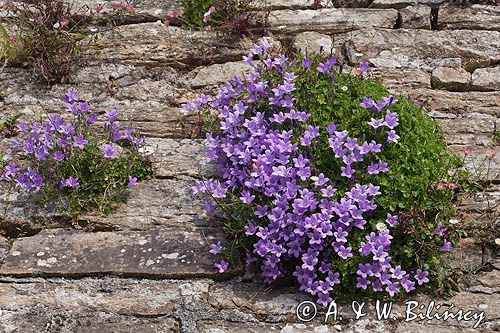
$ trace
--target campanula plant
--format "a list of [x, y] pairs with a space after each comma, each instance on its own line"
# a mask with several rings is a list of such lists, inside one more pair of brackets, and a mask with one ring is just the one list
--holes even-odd
[[[211, 252], [218, 257], [216, 267], [221, 272], [232, 269], [231, 257], [236, 250], [245, 255], [246, 264], [259, 266], [264, 281], [268, 283], [287, 277], [295, 279], [300, 289], [316, 297], [319, 304], [326, 305], [334, 298], [361, 294], [370, 297], [395, 297], [431, 283], [437, 289], [442, 288], [447, 278], [446, 269], [441, 266], [440, 253], [450, 251], [454, 228], [448, 221], [455, 213], [452, 199], [459, 188], [457, 184], [459, 160], [447, 152], [438, 125], [420, 108], [416, 107], [409, 98], [391, 96], [381, 83], [368, 79], [369, 67], [367, 62], [348, 72], [336, 59], [315, 55], [269, 56], [270, 45], [265, 42], [255, 47], [243, 59], [255, 69], [243, 80], [236, 76], [213, 96], [203, 95], [183, 107], [186, 113], [201, 112], [213, 119], [212, 130], [206, 135], [207, 157], [215, 166], [215, 176], [197, 181], [193, 189], [195, 194], [205, 197], [208, 211], [225, 214], [223, 226], [230, 243], [225, 249], [219, 243], [212, 246]], [[447, 184], [440, 189], [436, 184]]]
[[91, 112], [89, 103], [80, 100], [76, 91], [70, 89], [63, 99], [67, 104], [66, 115], [49, 114], [42, 120], [17, 125], [18, 137], [12, 140], [12, 159], [1, 169], [0, 185], [3, 190], [11, 188], [34, 195], [37, 203], [65, 211], [73, 215], [96, 208], [103, 214], [110, 213], [122, 201], [126, 198], [127, 190], [136, 185], [138, 181], [149, 177], [151, 173], [151, 164], [139, 153], [143, 139], [137, 130], [122, 127], [117, 119], [117, 112], [113, 110], [106, 112], [103, 131], [97, 125], [97, 116]]

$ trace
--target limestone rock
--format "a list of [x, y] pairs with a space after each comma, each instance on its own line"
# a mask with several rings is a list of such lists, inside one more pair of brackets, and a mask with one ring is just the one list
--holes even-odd
[[191, 229], [206, 226], [211, 224], [205, 213], [201, 200], [193, 198], [191, 186], [194, 184], [194, 180], [188, 177], [180, 177], [177, 179], [155, 179], [141, 182], [131, 190], [126, 204], [121, 205], [116, 211], [106, 217], [97, 212], [90, 212], [83, 215], [78, 218], [79, 224], [101, 227], [116, 228], [123, 230], [146, 230], [156, 227], [162, 227], [167, 231], [174, 232], [176, 228], [183, 227]]
[[475, 70], [472, 74], [472, 83], [471, 87], [473, 90], [488, 91], [496, 91], [500, 90], [500, 67], [496, 67], [486, 68], [480, 68]]
[[258, 10], [262, 10], [264, 9], [268, 10], [287, 9], [304, 9], [311, 8], [314, 4], [314, 0], [252, 0], [249, 5], [250, 8]]
[[221, 64], [216, 64], [205, 67], [201, 67], [193, 80], [191, 80], [190, 84], [193, 88], [197, 88], [207, 86], [224, 84], [225, 82], [233, 79], [234, 75], [238, 75], [240, 79], [244, 79], [245, 75], [251, 71], [252, 67], [248, 63], [241, 61], [236, 62], [228, 62]]
[[446, 264], [453, 270], [459, 270], [465, 272], [470, 272], [475, 270], [481, 267], [482, 263], [482, 250], [481, 245], [472, 238], [464, 238], [459, 240], [459, 242], [453, 246], [451, 251], [445, 256], [446, 260]]
[[0, 267], [3, 262], [7, 254], [10, 247], [9, 243], [8, 243], [7, 239], [0, 235]]
[[438, 89], [443, 89], [451, 91], [464, 91], [468, 88], [471, 77], [470, 73], [461, 68], [436, 67], [432, 72], [431, 80], [433, 88]]
[[482, 30], [493, 30], [500, 31], [500, 6], [494, 6], [474, 5], [465, 7], [452, 4], [444, 5], [439, 8], [438, 19], [438, 25], [439, 29], [459, 29]]
[[401, 28], [412, 29], [424, 29], [431, 30], [431, 7], [424, 5], [417, 5], [415, 6], [411, 6], [404, 8], [399, 11], [401, 18]]
[[183, 281], [177, 280], [153, 280], [143, 279], [139, 280], [110, 277], [93, 278], [73, 280], [68, 280], [57, 278], [47, 281], [39, 279], [29, 282], [25, 280], [15, 280], [11, 283], [0, 283], [0, 289], [2, 296], [0, 300], [0, 309], [7, 311], [17, 311], [38, 306], [48, 309], [53, 308], [65, 311], [80, 312], [103, 312], [129, 316], [154, 317], [171, 315], [174, 305], [182, 297], [192, 297], [202, 299], [208, 295], [209, 288], [214, 282], [210, 280]]
[[143, 23], [115, 27], [109, 31], [102, 32], [95, 43], [93, 43], [87, 54], [96, 63], [104, 62], [117, 63], [125, 65], [170, 66], [181, 68], [185, 68], [193, 65], [198, 66], [215, 62], [235, 61], [240, 60], [244, 53], [238, 47], [238, 42], [232, 38], [228, 40], [217, 36], [215, 32], [201, 31], [188, 31], [175, 27], [167, 26], [157, 23]]
[[[476, 68], [488, 66], [500, 61], [500, 55], [498, 51], [500, 47], [500, 32], [492, 31], [473, 31], [467, 30], [435, 31], [408, 29], [363, 29], [349, 33], [350, 37], [344, 45], [345, 52], [350, 64], [356, 64], [367, 60], [376, 67], [424, 69], [430, 71], [440, 62], [444, 59], [455, 58], [461, 58], [462, 66], [471, 73]], [[364, 49], [361, 53], [356, 50], [360, 47]]]
[[105, 274], [134, 277], [180, 278], [193, 277], [219, 277], [217, 271], [214, 267], [213, 257], [209, 254], [209, 244], [222, 237], [207, 230], [190, 231], [180, 227], [176, 232], [154, 229], [146, 231], [114, 232], [101, 232], [91, 233], [69, 230], [45, 230], [34, 236], [15, 240], [11, 249], [0, 270], [0, 275], [23, 276], [51, 276], [78, 277]]
[[333, 6], [337, 8], [339, 7], [356, 8], [361, 8], [368, 7], [373, 0], [331, 0]]
[[165, 317], [155, 318], [142, 318], [123, 316], [100, 312], [90, 312], [82, 313], [53, 309], [49, 309], [42, 307], [35, 307], [27, 309], [22, 309], [18, 311], [0, 311], [0, 331], [5, 332], [63, 332], [86, 333], [123, 333], [146, 332], [156, 332], [175, 333], [179, 332], [179, 325], [174, 319]]
[[418, 2], [418, 0], [375, 0], [371, 3], [370, 7], [375, 8], [391, 8], [400, 9], [409, 6], [416, 5]]
[[346, 32], [370, 26], [388, 28], [392, 28], [396, 23], [398, 15], [397, 11], [392, 9], [362, 9], [326, 8], [317, 10], [285, 10], [271, 11], [268, 18], [269, 29], [281, 33], [295, 33], [307, 31], [314, 31], [332, 33]]
[[408, 95], [408, 90], [419, 88], [431, 88], [430, 73], [420, 69], [396, 68], [371, 68], [370, 73], [371, 77], [378, 80], [382, 80], [389, 91], [396, 94]]
[[[114, 13], [110, 2], [106, 2], [97, 0], [68, 0], [67, 3], [74, 13], [85, 16], [96, 15], [101, 18], [106, 19], [113, 19], [121, 24], [126, 24], [146, 22], [153, 22], [165, 19], [171, 16], [172, 11], [182, 12], [182, 8], [181, 1], [177, 0], [172, 0], [161, 2], [153, 0], [143, 0], [134, 2], [134, 10], [129, 11], [125, 11], [118, 16]], [[99, 13], [95, 13], [99, 6]]]
[[293, 48], [298, 51], [300, 50], [302, 54], [309, 53], [319, 53], [321, 49], [324, 54], [329, 55], [331, 51], [338, 59], [340, 52], [334, 49], [333, 41], [332, 37], [327, 35], [316, 32], [309, 31], [298, 34], [294, 39]]

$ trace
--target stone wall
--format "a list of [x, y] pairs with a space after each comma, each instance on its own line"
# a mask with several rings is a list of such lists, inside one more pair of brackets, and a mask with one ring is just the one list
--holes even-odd
[[[86, 53], [87, 64], [76, 73], [69, 84], [46, 87], [33, 79], [25, 69], [6, 67], [0, 73], [0, 120], [18, 112], [25, 121], [47, 112], [60, 112], [64, 109], [60, 98], [70, 86], [75, 87], [100, 115], [110, 108], [121, 110], [121, 122], [140, 128], [147, 137], [147, 145], [156, 168], [154, 179], [143, 182], [131, 193], [129, 202], [109, 217], [89, 214], [74, 221], [67, 216], [44, 211], [22, 196], [3, 193], [0, 197], [0, 269], [0, 330], [7, 332], [279, 332], [488, 332], [500, 330], [500, 260], [495, 256], [493, 240], [500, 235], [499, 187], [500, 149], [492, 136], [500, 124], [500, 8], [494, 1], [454, 2], [439, 0], [333, 0], [322, 9], [313, 9], [313, 0], [269, 0], [252, 3], [256, 12], [268, 12], [265, 34], [285, 49], [316, 52], [321, 48], [351, 66], [366, 60], [373, 66], [372, 75], [385, 82], [392, 93], [408, 95], [426, 107], [434, 118], [442, 124], [449, 150], [461, 153], [464, 147], [472, 147], [472, 153], [466, 157], [466, 166], [481, 173], [484, 189], [459, 197], [460, 221], [469, 232], [449, 257], [450, 266], [462, 277], [462, 291], [447, 301], [459, 308], [486, 312], [486, 322], [476, 331], [470, 323], [444, 322], [405, 323], [401, 319], [379, 322], [370, 317], [355, 321], [352, 313], [344, 312], [342, 321], [326, 326], [319, 319], [307, 324], [298, 322], [294, 313], [295, 306], [307, 297], [286, 286], [264, 286], [254, 282], [248, 274], [226, 276], [217, 274], [208, 253], [208, 241], [221, 235], [204, 213], [200, 203], [191, 197], [190, 187], [194, 179], [206, 171], [197, 117], [180, 118], [180, 105], [201, 92], [211, 91], [234, 74], [249, 71], [241, 58], [261, 35], [240, 39], [209, 31], [190, 31], [156, 22], [166, 18], [171, 10], [181, 8], [177, 0], [160, 1], [145, 0], [116, 27], [99, 29], [96, 40]], [[86, 0], [72, 2], [94, 8], [100, 1]], [[417, 299], [428, 302], [430, 295], [416, 295]], [[3, 138], [0, 147], [7, 147]]]

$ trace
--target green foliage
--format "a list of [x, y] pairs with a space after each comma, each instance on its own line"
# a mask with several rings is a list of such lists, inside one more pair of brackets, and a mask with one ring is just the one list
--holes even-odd
[[[181, 21], [185, 27], [190, 28], [198, 29], [211, 27], [224, 29], [239, 34], [245, 34], [251, 26], [249, 11], [249, 0], [182, 0], [183, 10]], [[209, 11], [212, 6], [216, 10], [204, 20], [205, 16]]]
[[[389, 164], [389, 172], [376, 175], [368, 175], [360, 182], [378, 184], [383, 195], [376, 197], [377, 213], [372, 217], [374, 221], [384, 222], [386, 212], [399, 215], [400, 227], [393, 231], [393, 242], [392, 253], [393, 261], [409, 269], [419, 268], [430, 271], [435, 288], [445, 292], [447, 288], [453, 286], [448, 283], [449, 272], [442, 268], [439, 249], [443, 241], [435, 238], [434, 234], [439, 222], [445, 223], [457, 213], [453, 199], [466, 175], [457, 171], [463, 162], [457, 156], [449, 153], [446, 148], [439, 125], [426, 113], [425, 109], [419, 108], [407, 97], [396, 97], [400, 101], [390, 108], [399, 115], [399, 124], [396, 131], [400, 137], [399, 144], [386, 147], [378, 157]], [[362, 78], [357, 75], [334, 74], [332, 84], [329, 78], [316, 71], [311, 71], [310, 75], [301, 75], [297, 69], [296, 91], [294, 95], [300, 110], [310, 110], [312, 116], [308, 124], [322, 128], [333, 122], [337, 124], [338, 130], [348, 130], [351, 136], [366, 140], [365, 133], [371, 133], [368, 123], [372, 115], [359, 105], [365, 96], [377, 101], [390, 94], [382, 83]], [[327, 136], [323, 136], [315, 157], [316, 167], [330, 177], [339, 189], [348, 187], [346, 178], [330, 171], [340, 168], [339, 160], [333, 158], [327, 142]], [[454, 238], [455, 232], [452, 227], [447, 230], [448, 237]], [[316, 68], [319, 60], [312, 57], [313, 61], [311, 68]], [[372, 138], [379, 142], [383, 142], [383, 136]], [[357, 268], [357, 264], [351, 267], [353, 277]], [[459, 187], [453, 190], [457, 182]]]
[[88, 40], [87, 36], [79, 32], [79, 21], [76, 16], [62, 1], [52, 0], [48, 1], [42, 0], [33, 0], [28, 2], [8, 2], [5, 7], [11, 15], [3, 19], [0, 23], [0, 61], [8, 65], [17, 66], [21, 65], [31, 69], [35, 76], [50, 84], [66, 81], [68, 77], [82, 62], [82, 54], [84, 42]]
[[493, 142], [496, 144], [500, 144], [500, 130], [495, 129], [494, 133], [493, 134]]
[[[71, 90], [65, 97], [71, 117], [63, 117], [53, 114], [48, 115], [39, 121], [18, 124], [19, 135], [12, 142], [11, 156], [0, 165], [0, 182], [3, 188], [14, 188], [33, 195], [36, 203], [43, 207], [66, 212], [73, 216], [95, 209], [105, 215], [116, 209], [127, 197], [128, 192], [138, 181], [150, 178], [152, 174], [152, 164], [141, 152], [142, 138], [137, 130], [120, 127], [120, 123], [116, 120], [116, 110], [106, 112], [107, 120], [104, 125], [104, 132], [96, 126], [97, 117], [89, 112], [88, 102], [78, 102], [77, 93]], [[13, 126], [14, 117], [3, 122], [4, 126]]]
[[[385, 222], [387, 212], [398, 216], [399, 225], [391, 230], [393, 238], [390, 253], [393, 265], [400, 265], [407, 271], [424, 270], [430, 273], [430, 289], [437, 293], [448, 293], [457, 286], [449, 270], [443, 266], [441, 249], [444, 237], [435, 235], [441, 229], [446, 230], [445, 238], [454, 242], [460, 234], [457, 226], [448, 222], [457, 214], [454, 199], [457, 191], [466, 190], [468, 174], [458, 170], [464, 162], [457, 156], [448, 152], [439, 126], [427, 113], [425, 109], [417, 107], [409, 97], [397, 96], [398, 102], [389, 108], [398, 115], [399, 123], [396, 129], [400, 139], [398, 143], [387, 145], [376, 158], [389, 164], [389, 172], [377, 174], [364, 173], [356, 179], [356, 183], [379, 185], [381, 194], [374, 199], [378, 209], [371, 216], [365, 232], [353, 233], [348, 244], [354, 249], [358, 249], [366, 233], [379, 222]], [[360, 104], [366, 96], [376, 101], [391, 95], [382, 83], [362, 77], [357, 70], [351, 73], [342, 72], [342, 66], [331, 75], [326, 75], [315, 70], [324, 59], [320, 56], [307, 56], [313, 61], [309, 70], [304, 71], [302, 64], [303, 56], [295, 55], [294, 65], [285, 70], [295, 73], [297, 77], [294, 81], [296, 90], [291, 93], [296, 111], [305, 111], [311, 115], [307, 122], [299, 124], [293, 129], [294, 137], [292, 142], [300, 144], [299, 138], [309, 126], [318, 126], [321, 130], [334, 123], [339, 131], [347, 130], [351, 138], [358, 138], [358, 142], [375, 140], [380, 143], [384, 142], [384, 133], [373, 130], [368, 123], [374, 115]], [[228, 192], [225, 201], [215, 200], [227, 217], [224, 228], [231, 237], [231, 246], [242, 248], [251, 253], [253, 244], [248, 238], [237, 236], [244, 234], [244, 226], [255, 218], [255, 206], [243, 204], [239, 198], [241, 194]], [[339, 201], [352, 186], [352, 181], [339, 173], [343, 160], [334, 157], [328, 142], [328, 135], [323, 130], [317, 144], [311, 145], [309, 152], [315, 170], [331, 180], [337, 190], [334, 199]], [[356, 272], [359, 264], [364, 262], [362, 256], [355, 256], [348, 261], [338, 260], [331, 264], [343, 275], [342, 286], [356, 286]], [[258, 81], [278, 84], [283, 81], [284, 74], [264, 69]], [[351, 299], [358, 296], [359, 288], [342, 289], [343, 296]], [[259, 105], [252, 113], [259, 111], [265, 114], [272, 106], [263, 98]], [[209, 128], [217, 128], [220, 119], [214, 121], [213, 115], [208, 112]], [[380, 294], [366, 291], [369, 297], [379, 297]]]

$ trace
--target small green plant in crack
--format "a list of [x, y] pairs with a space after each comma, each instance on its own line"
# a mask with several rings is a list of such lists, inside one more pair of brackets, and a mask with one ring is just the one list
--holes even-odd
[[10, 188], [33, 195], [35, 200], [40, 206], [66, 212], [74, 217], [89, 210], [97, 209], [104, 215], [111, 213], [122, 202], [127, 198], [128, 190], [136, 185], [138, 181], [149, 178], [152, 173], [152, 167], [147, 157], [141, 153], [143, 140], [138, 130], [121, 127], [115, 110], [107, 111], [104, 122], [104, 131], [99, 131], [96, 126], [98, 119], [95, 114], [91, 114], [88, 102], [79, 100], [76, 91], [70, 90], [64, 97], [70, 117], [50, 113], [43, 119], [29, 123], [21, 123], [17, 127], [20, 136], [11, 142], [12, 157], [0, 170], [0, 182], [3, 190]]
[[66, 81], [71, 73], [83, 63], [82, 53], [85, 43], [90, 40], [88, 36], [82, 33], [82, 26], [83, 18], [71, 8], [65, 5], [63, 1], [51, 0], [32, 0], [23, 2], [17, 2], [9, 1], [1, 8], [10, 14], [0, 20], [0, 60], [4, 65], [15, 66], [23, 66], [31, 69], [34, 75], [49, 84], [57, 83]]
[[4, 120], [0, 121], [0, 134], [4, 135], [6, 137], [11, 137], [15, 135], [15, 126], [17, 121], [21, 114], [17, 113], [16, 114], [9, 116]]
[[496, 129], [495, 129], [493, 133], [493, 143], [497, 145], [500, 144], [500, 130]]
[[244, 35], [249, 33], [253, 26], [253, 19], [249, 0], [182, 0], [183, 14], [179, 18], [183, 25], [188, 28], [209, 30], [214, 29], [222, 31], [228, 31], [238, 35]]

